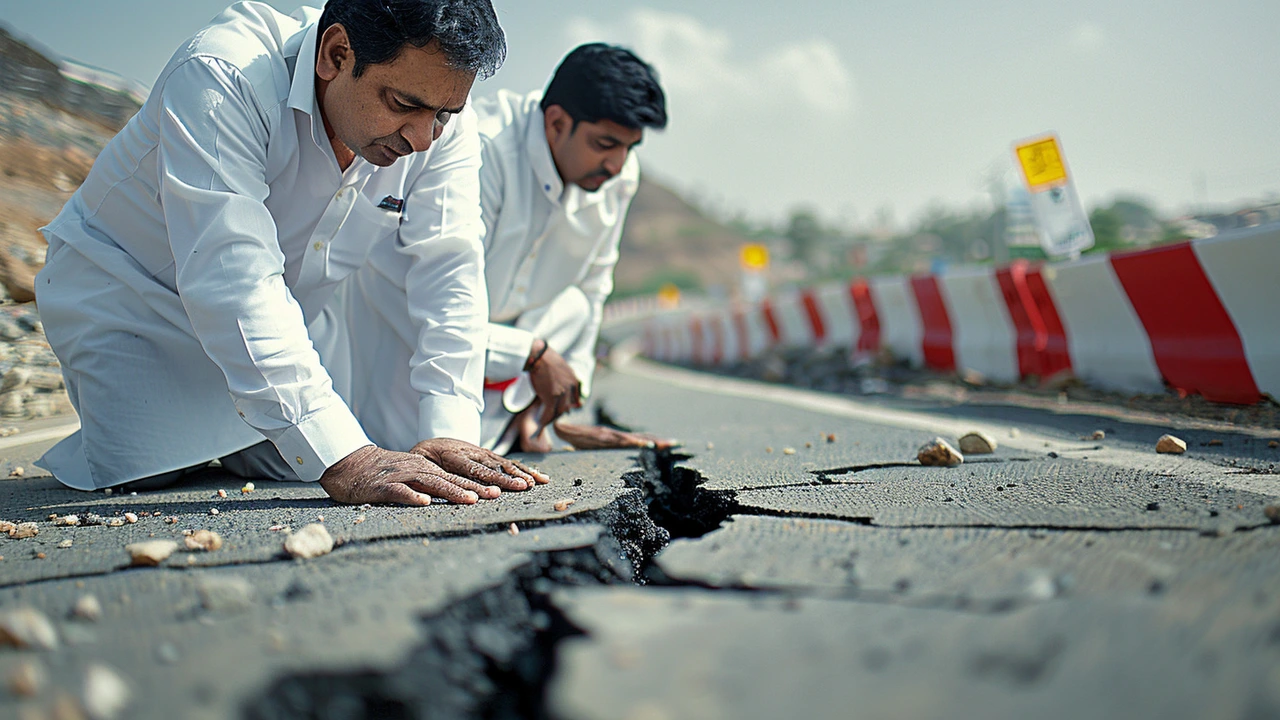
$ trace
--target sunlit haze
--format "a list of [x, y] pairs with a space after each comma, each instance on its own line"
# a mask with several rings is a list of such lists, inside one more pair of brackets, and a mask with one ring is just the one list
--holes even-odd
[[[807, 0], [773, 3], [732, 0], [625, 2], [621, 0], [497, 1], [496, 6], [509, 38], [509, 59], [496, 77], [477, 86], [477, 94], [542, 87], [558, 59], [577, 42], [599, 39], [628, 45], [657, 67], [668, 91], [672, 121], [667, 131], [648, 137], [641, 151], [645, 169], [721, 214], [771, 220], [807, 204], [833, 220], [864, 227], [889, 217], [903, 225], [935, 202], [954, 207], [985, 206], [987, 178], [1011, 168], [1009, 144], [1050, 129], [1058, 133], [1086, 205], [1130, 194], [1153, 201], [1166, 214], [1280, 197], [1280, 94], [1274, 92], [1280, 69], [1280, 3], [1234, 0], [1220, 2], [1080, 0], [1072, 3], [1009, 0], [866, 2]], [[227, 4], [221, 0], [48, 1], [6, 4], [0, 21], [53, 52], [150, 84], [175, 47]], [[278, 0], [271, 4], [289, 12], [299, 3]]]

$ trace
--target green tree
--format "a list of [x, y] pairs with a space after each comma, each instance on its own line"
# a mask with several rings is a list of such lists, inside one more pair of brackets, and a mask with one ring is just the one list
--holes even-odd
[[809, 267], [814, 267], [820, 260], [821, 247], [825, 238], [825, 234], [815, 212], [808, 208], [801, 208], [793, 211], [791, 215], [784, 235], [790, 243], [795, 257]]

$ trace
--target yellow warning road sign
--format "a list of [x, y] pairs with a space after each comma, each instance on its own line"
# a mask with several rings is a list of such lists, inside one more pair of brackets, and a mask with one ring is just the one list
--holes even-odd
[[766, 246], [759, 244], [747, 244], [742, 247], [740, 258], [742, 266], [747, 269], [756, 270], [761, 270], [766, 268], [769, 263], [769, 253]]
[[1059, 143], [1054, 135], [1031, 140], [1015, 146], [1015, 152], [1029, 190], [1034, 193], [1063, 185], [1068, 182], [1068, 174]]

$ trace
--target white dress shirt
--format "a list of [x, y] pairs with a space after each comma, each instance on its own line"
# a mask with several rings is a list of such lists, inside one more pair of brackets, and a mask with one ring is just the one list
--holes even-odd
[[[586, 297], [589, 315], [577, 342], [563, 354], [582, 383], [582, 395], [588, 395], [595, 366], [594, 352], [604, 304], [611, 291], [624, 219], [639, 182], [639, 161], [632, 152], [619, 175], [592, 193], [561, 181], [546, 140], [539, 91], [524, 96], [501, 90], [496, 97], [477, 101], [482, 159], [480, 185], [489, 320], [485, 377], [494, 381], [518, 379], [503, 392], [502, 402], [485, 406], [485, 427], [505, 428], [506, 420], [489, 416], [520, 411], [535, 399], [532, 384], [522, 370], [535, 338], [520, 320], [529, 311], [545, 307], [570, 286], [579, 288]], [[419, 440], [439, 436], [439, 430], [421, 421], [414, 423], [413, 398], [421, 393], [418, 381], [408, 382], [422, 368], [424, 345], [411, 343], [420, 321], [405, 314], [417, 301], [394, 291], [404, 270], [382, 246], [374, 250], [370, 262], [344, 283], [335, 305], [344, 309], [331, 312], [311, 327], [329, 367], [337, 369], [339, 391], [350, 403], [371, 438], [389, 448], [405, 450]], [[498, 438], [485, 436], [481, 443], [491, 447]]]
[[82, 186], [47, 229], [48, 261], [37, 280], [39, 304], [51, 345], [61, 360], [83, 429], [47, 453], [41, 463], [65, 484], [88, 490], [191, 466], [270, 439], [302, 480], [315, 481], [332, 464], [370, 441], [334, 389], [305, 327], [328, 302], [337, 283], [364, 263], [372, 247], [383, 244], [402, 256], [406, 292], [431, 353], [421, 359], [423, 387], [442, 389], [433, 399], [441, 416], [478, 432], [482, 370], [474, 357], [485, 340], [482, 250], [478, 233], [446, 235], [438, 199], [455, 178], [456, 155], [477, 151], [466, 122], [452, 122], [432, 148], [380, 169], [358, 157], [344, 173], [325, 134], [314, 91], [318, 9], [303, 7], [288, 17], [259, 2], [232, 5], [178, 50], [163, 71], [143, 108], [105, 148]]

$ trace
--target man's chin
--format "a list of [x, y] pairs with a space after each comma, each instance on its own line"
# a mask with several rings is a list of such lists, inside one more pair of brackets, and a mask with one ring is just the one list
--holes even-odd
[[384, 146], [375, 144], [365, 149], [361, 154], [364, 159], [375, 166], [382, 167], [388, 167], [394, 164], [400, 157]]
[[597, 176], [587, 178], [577, 183], [580, 188], [588, 192], [595, 192], [601, 189], [603, 185], [607, 182], [609, 178], [604, 178]]

